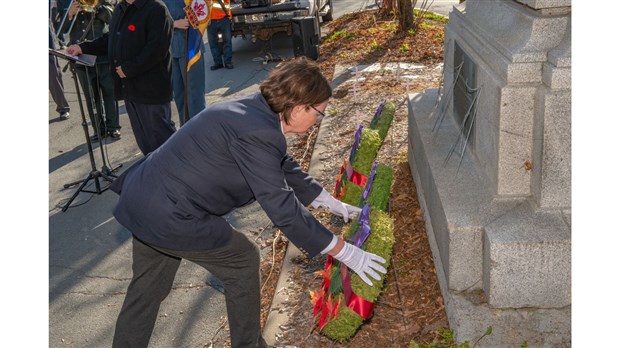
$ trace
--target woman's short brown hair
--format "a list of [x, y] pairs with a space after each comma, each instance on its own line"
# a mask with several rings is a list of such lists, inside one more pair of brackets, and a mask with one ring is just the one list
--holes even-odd
[[273, 70], [265, 80], [260, 85], [260, 91], [272, 110], [276, 113], [282, 113], [285, 124], [288, 124], [291, 110], [296, 105], [314, 105], [319, 104], [329, 99], [332, 95], [332, 90], [330, 84], [320, 71], [320, 69], [316, 63], [303, 56], [285, 63]]

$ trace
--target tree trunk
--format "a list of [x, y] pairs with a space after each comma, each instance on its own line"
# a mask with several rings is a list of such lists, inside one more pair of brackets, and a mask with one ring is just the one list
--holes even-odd
[[402, 32], [406, 32], [411, 29], [413, 29], [414, 24], [413, 17], [413, 9], [412, 0], [398, 0], [398, 8], [399, 10], [397, 15], [399, 23], [399, 30]]

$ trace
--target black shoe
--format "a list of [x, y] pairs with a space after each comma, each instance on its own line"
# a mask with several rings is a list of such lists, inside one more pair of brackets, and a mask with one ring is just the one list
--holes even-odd
[[121, 135], [120, 130], [117, 129], [109, 132], [109, 136], [114, 140], [118, 140], [121, 139]]
[[234, 67], [232, 63], [229, 63], [225, 64], [226, 69], [233, 69]]
[[213, 70], [211, 71], [216, 70], [223, 68], [224, 66], [221, 64], [216, 64], [212, 66], [211, 65], [210, 70]]
[[70, 115], [69, 112], [64, 112], [59, 115], [59, 117], [62, 121], [63, 120], [69, 119]]

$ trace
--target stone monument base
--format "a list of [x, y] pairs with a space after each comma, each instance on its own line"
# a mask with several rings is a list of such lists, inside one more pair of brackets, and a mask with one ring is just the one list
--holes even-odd
[[488, 326], [493, 326], [493, 333], [480, 341], [477, 347], [520, 347], [525, 340], [528, 347], [556, 347], [571, 346], [570, 270], [570, 211], [542, 211], [536, 208], [527, 197], [500, 199], [491, 190], [490, 180], [480, 171], [472, 154], [467, 149], [461, 157], [460, 147], [446, 160], [460, 133], [451, 115], [447, 115], [437, 127], [438, 114], [433, 114], [438, 90], [428, 90], [423, 93], [409, 95], [409, 163], [416, 186], [419, 200], [425, 214], [427, 230], [450, 323], [458, 343], [468, 340], [472, 343], [485, 332]]

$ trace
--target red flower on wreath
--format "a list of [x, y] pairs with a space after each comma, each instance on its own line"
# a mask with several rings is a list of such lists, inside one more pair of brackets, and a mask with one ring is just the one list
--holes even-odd
[[[321, 288], [317, 291], [310, 291], [311, 301], [313, 305], [313, 314], [315, 319], [315, 323], [321, 331], [328, 323], [328, 322], [338, 316], [341, 303], [341, 297], [335, 298], [330, 292], [330, 281], [333, 270], [333, 266], [331, 264], [324, 269], [314, 273], [323, 277]], [[327, 262], [331, 262], [330, 257]]]
[[136, 29], [135, 25], [131, 24], [128, 25], [128, 30], [132, 32], [136, 30]]

